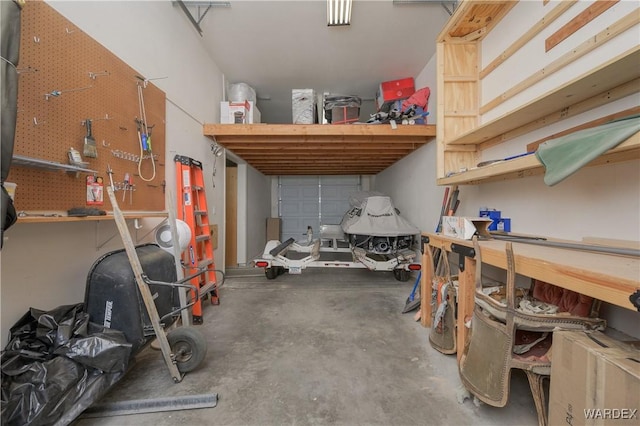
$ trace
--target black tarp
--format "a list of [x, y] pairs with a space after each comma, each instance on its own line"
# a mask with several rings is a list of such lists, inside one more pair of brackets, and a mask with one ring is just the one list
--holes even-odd
[[32, 308], [10, 329], [10, 340], [2, 354], [1, 376], [1, 425], [67, 425], [100, 397], [125, 374], [132, 347], [121, 332], [101, 327], [89, 322], [89, 316], [83, 309], [83, 304], [63, 305], [48, 312]]
[[0, 114], [0, 145], [1, 151], [0, 184], [1, 188], [0, 201], [0, 249], [2, 248], [3, 232], [11, 226], [18, 219], [12, 201], [4, 187], [4, 183], [9, 173], [13, 152], [17, 112], [18, 74], [17, 69], [20, 48], [21, 8], [19, 2], [13, 1], [0, 1], [1, 14], [0, 33], [0, 75], [0, 97], [1, 101]]

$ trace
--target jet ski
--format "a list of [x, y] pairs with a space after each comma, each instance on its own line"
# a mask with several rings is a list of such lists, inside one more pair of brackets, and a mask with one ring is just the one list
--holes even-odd
[[393, 255], [402, 250], [410, 249], [414, 243], [415, 236], [421, 231], [400, 215], [399, 211], [395, 207], [390, 197], [378, 192], [360, 192], [352, 195], [349, 201], [351, 206], [341, 221], [341, 226], [346, 238], [351, 246], [362, 249], [371, 254], [380, 255]]
[[[361, 192], [350, 196], [350, 207], [340, 224], [321, 225], [320, 238], [314, 240], [311, 229], [308, 235], [307, 245], [297, 243], [293, 237], [283, 242], [276, 240], [268, 241], [261, 257], [254, 259], [254, 266], [264, 268], [267, 279], [274, 279], [286, 271], [290, 274], [301, 274], [303, 270], [309, 267], [334, 268], [364, 268], [374, 271], [393, 271], [395, 278], [400, 281], [408, 281], [412, 271], [419, 271], [421, 267], [418, 254], [414, 247], [414, 237], [421, 231], [401, 216], [389, 197], [376, 192]], [[351, 260], [347, 260], [339, 255], [351, 253]]]

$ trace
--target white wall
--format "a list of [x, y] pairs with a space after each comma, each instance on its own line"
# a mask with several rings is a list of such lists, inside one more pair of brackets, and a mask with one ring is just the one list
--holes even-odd
[[246, 245], [246, 255], [245, 264], [262, 254], [266, 243], [266, 219], [271, 216], [271, 178], [265, 176], [253, 168], [248, 166], [247, 177], [247, 222]]
[[[444, 188], [436, 186], [436, 144], [435, 139], [375, 176], [374, 184], [372, 189], [382, 192], [390, 196], [403, 216], [424, 232], [434, 232], [437, 226], [444, 194]], [[437, 96], [436, 73], [436, 59], [435, 54], [422, 71], [415, 79], [416, 88], [430, 87], [431, 92], [428, 109], [429, 113], [427, 120], [428, 124], [436, 124], [436, 100]]]
[[[200, 37], [179, 8], [166, 1], [79, 2], [56, 1], [49, 4], [74, 24], [107, 48], [147, 79], [162, 78], [151, 82], [166, 92], [166, 164], [158, 171], [165, 174], [167, 189], [175, 193], [175, 170], [173, 159], [175, 154], [185, 155], [203, 162], [210, 219], [223, 231], [224, 193], [224, 173], [217, 173], [215, 190], [211, 182], [212, 162], [209, 139], [202, 135], [202, 123], [219, 121], [219, 103], [222, 98], [222, 74], [202, 46]], [[100, 222], [44, 224], [17, 224], [6, 232], [7, 239], [1, 253], [1, 319], [2, 347], [6, 344], [9, 328], [31, 307], [50, 309], [62, 304], [82, 302], [87, 274], [92, 264], [102, 253], [122, 246], [113, 222]], [[138, 231], [139, 237], [152, 238], [150, 232], [158, 220], [146, 220], [144, 229]], [[222, 245], [215, 253], [218, 266], [224, 265]], [[110, 236], [116, 236], [104, 246], [100, 247]], [[223, 162], [217, 168], [223, 170]], [[219, 241], [225, 241], [223, 233]]]

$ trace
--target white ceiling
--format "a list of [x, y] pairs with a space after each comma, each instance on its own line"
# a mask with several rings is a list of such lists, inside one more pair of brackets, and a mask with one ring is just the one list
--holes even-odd
[[[351, 26], [329, 28], [326, 23], [326, 2], [316, 0], [262, 1], [231, 0], [231, 7], [210, 9], [200, 22], [203, 33], [202, 41], [230, 83], [245, 82], [256, 90], [263, 123], [292, 123], [291, 90], [312, 88], [319, 92], [360, 96], [363, 100], [360, 118], [364, 122], [375, 109], [373, 99], [380, 82], [407, 77], [416, 77], [435, 53], [435, 40], [448, 18], [453, 4], [429, 1], [421, 4], [393, 4], [392, 0], [356, 0], [353, 7]], [[189, 6], [190, 13], [198, 20], [197, 7]]]

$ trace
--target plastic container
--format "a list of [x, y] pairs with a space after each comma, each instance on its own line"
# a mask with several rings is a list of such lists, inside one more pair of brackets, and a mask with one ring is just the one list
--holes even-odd
[[235, 103], [242, 103], [246, 101], [252, 101], [255, 105], [257, 101], [256, 92], [252, 87], [245, 83], [236, 83], [229, 86], [228, 97], [227, 95], [229, 101]]

